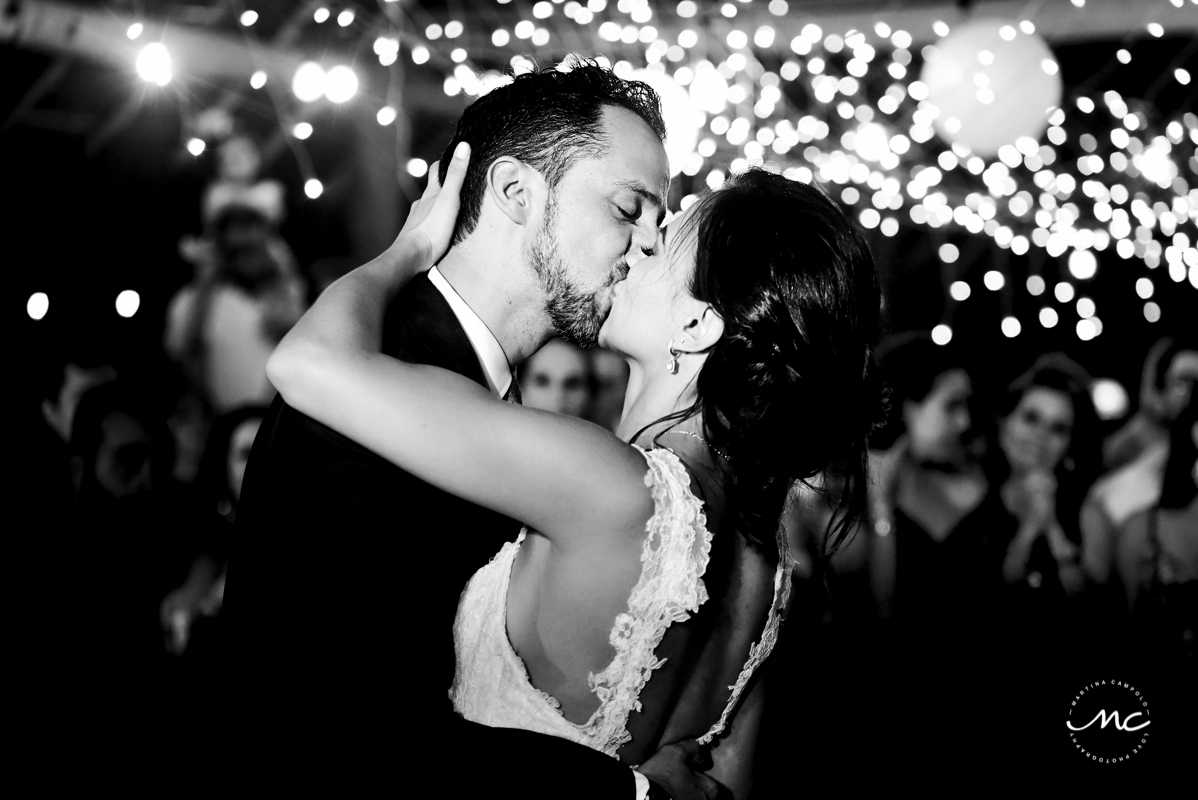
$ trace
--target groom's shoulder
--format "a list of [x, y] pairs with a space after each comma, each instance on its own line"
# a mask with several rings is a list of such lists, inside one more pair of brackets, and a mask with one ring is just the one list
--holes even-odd
[[448, 304], [424, 273], [412, 279], [391, 301], [385, 310], [382, 349], [385, 354], [403, 358], [411, 358], [423, 350], [438, 350], [448, 335], [452, 335], [455, 329], [460, 333], [460, 326]]
[[443, 367], [485, 384], [482, 369], [469, 338], [447, 300], [424, 273], [409, 282], [388, 305], [385, 315], [381, 352], [406, 361]]

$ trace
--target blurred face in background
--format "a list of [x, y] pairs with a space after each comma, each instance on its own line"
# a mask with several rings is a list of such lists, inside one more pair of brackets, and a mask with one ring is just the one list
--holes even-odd
[[59, 435], [63, 441], [69, 440], [73, 423], [75, 411], [83, 395], [90, 389], [116, 379], [115, 369], [107, 365], [90, 368], [81, 367], [72, 363], [64, 366], [63, 379], [56, 403], [52, 403], [48, 400], [43, 401], [42, 411], [47, 422]]
[[1069, 450], [1074, 420], [1074, 413], [1071, 400], [1065, 393], [1033, 385], [1026, 391], [1013, 411], [1000, 424], [1000, 444], [1013, 472], [1019, 474], [1034, 472], [1053, 472]]
[[106, 416], [101, 425], [101, 437], [95, 460], [95, 478], [102, 491], [116, 500], [154, 489], [154, 472], [153, 468], [154, 446], [151, 434], [139, 420], [128, 414], [117, 412]]
[[903, 416], [912, 454], [917, 460], [948, 464], [960, 464], [967, 460], [968, 452], [965, 443], [965, 436], [972, 426], [969, 402], [972, 396], [972, 384], [965, 370], [952, 370], [937, 377], [926, 397], [922, 401], [906, 400], [903, 405]]
[[241, 489], [244, 481], [245, 473], [253, 444], [262, 422], [260, 418], [244, 420], [234, 429], [230, 437], [228, 459], [228, 478], [230, 490], [234, 501], [239, 501]]
[[589, 360], [585, 351], [560, 339], [553, 339], [527, 360], [521, 385], [524, 406], [582, 418], [586, 412], [590, 399], [590, 381]]
[[588, 351], [591, 369], [594, 380], [595, 391], [591, 406], [591, 420], [614, 431], [618, 425], [622, 416], [623, 406], [629, 378], [629, 366], [619, 355], [601, 348], [594, 348]]
[[1161, 395], [1163, 403], [1166, 421], [1174, 421], [1190, 402], [1193, 395], [1195, 383], [1198, 382], [1198, 351], [1182, 350], [1175, 355], [1166, 373]]

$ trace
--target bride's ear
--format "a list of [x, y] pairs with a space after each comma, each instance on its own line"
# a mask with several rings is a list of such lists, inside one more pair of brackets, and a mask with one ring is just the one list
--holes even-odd
[[684, 352], [693, 353], [700, 353], [708, 351], [720, 340], [724, 332], [724, 321], [722, 317], [710, 304], [706, 304], [700, 309], [696, 309], [696, 313], [687, 321], [678, 340], [678, 349]]
[[543, 193], [543, 181], [538, 173], [522, 162], [512, 157], [501, 157], [492, 163], [487, 173], [487, 195], [500, 211], [513, 222], [519, 225], [527, 225], [537, 204], [537, 200]]

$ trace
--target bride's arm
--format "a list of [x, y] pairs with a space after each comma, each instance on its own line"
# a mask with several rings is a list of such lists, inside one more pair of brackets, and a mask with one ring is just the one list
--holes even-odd
[[449, 243], [466, 159], [454, 156], [442, 191], [430, 186], [389, 251], [330, 286], [280, 344], [267, 365], [268, 377], [290, 405], [377, 453], [416, 476], [444, 490], [527, 523], [559, 543], [599, 543], [617, 535], [639, 545], [654, 505], [644, 481], [646, 462], [636, 450], [596, 424], [500, 402], [478, 384], [449, 370], [398, 361], [378, 352], [385, 304], [410, 277], [428, 268]]

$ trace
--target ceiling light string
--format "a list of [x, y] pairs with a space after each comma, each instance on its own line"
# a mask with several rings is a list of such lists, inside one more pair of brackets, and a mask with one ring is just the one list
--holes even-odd
[[1188, 62], [1191, 56], [1198, 52], [1198, 37], [1192, 37], [1186, 47], [1181, 50], [1173, 60], [1149, 86], [1142, 98], [1145, 104], [1150, 106], [1154, 104], [1156, 97], [1175, 75], [1177, 69]]

